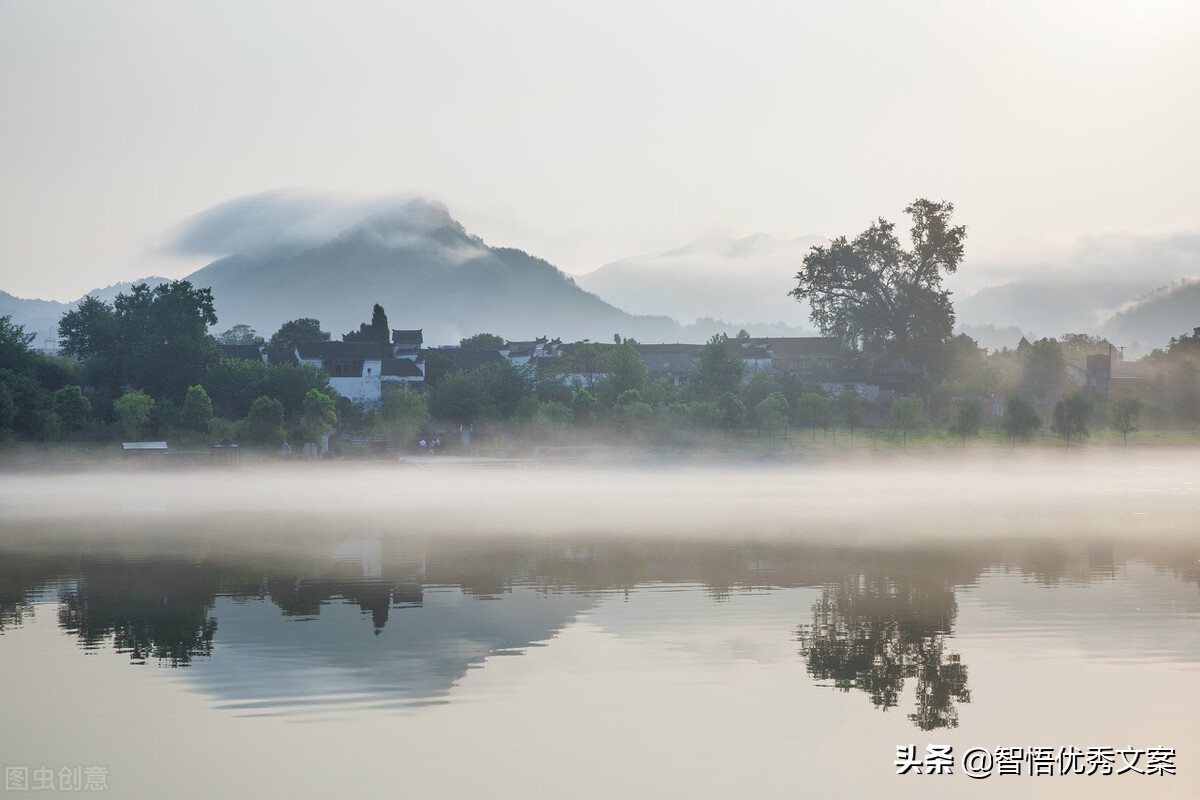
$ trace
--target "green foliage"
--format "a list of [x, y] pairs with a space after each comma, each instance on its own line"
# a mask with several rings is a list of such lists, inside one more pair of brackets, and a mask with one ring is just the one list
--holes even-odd
[[985, 392], [989, 390], [990, 372], [985, 348], [980, 347], [974, 339], [966, 334], [960, 334], [948, 339], [946, 350], [948, 364], [947, 374], [950, 379], [967, 383], [975, 392]]
[[777, 391], [771, 393], [755, 405], [755, 413], [761, 426], [767, 430], [769, 435], [773, 437], [775, 429], [786, 428], [789, 411], [789, 404], [785, 396], [781, 392]]
[[437, 386], [447, 376], [459, 372], [459, 367], [451, 358], [434, 350], [427, 352], [425, 359], [425, 386], [431, 388]]
[[46, 442], [61, 442], [67, 437], [68, 433], [65, 425], [59, 416], [52, 412], [45, 417], [42, 432], [42, 439]]
[[847, 390], [841, 392], [835, 400], [834, 409], [837, 419], [847, 426], [852, 436], [854, 429], [860, 421], [861, 409], [861, 401], [856, 391]]
[[53, 394], [52, 413], [57, 419], [57, 423], [65, 434], [78, 430], [86, 423], [92, 412], [91, 402], [83, 393], [81, 387], [74, 385], [61, 387]]
[[[1142, 401], [1136, 397], [1127, 397], [1114, 402], [1111, 409], [1111, 427], [1116, 431], [1122, 433], [1124, 442], [1126, 446], [1129, 433], [1138, 431], [1137, 422], [1142, 409]], [[1196, 333], [1200, 333], [1199, 327]]]
[[949, 432], [953, 435], [960, 436], [965, 444], [967, 438], [978, 436], [982, 421], [982, 407], [978, 399], [974, 397], [963, 397], [955, 400], [955, 419], [949, 427]]
[[217, 343], [228, 345], [263, 345], [265, 341], [253, 328], [246, 324], [237, 324], [216, 336]]
[[381, 415], [385, 428], [394, 441], [400, 444], [410, 444], [428, 424], [430, 416], [427, 404], [423, 395], [413, 391], [401, 389], [399, 390], [385, 390]]
[[522, 397], [532, 394], [532, 370], [518, 368], [504, 360], [484, 365], [474, 370], [452, 374], [444, 378], [430, 393], [429, 408], [434, 417], [450, 419], [461, 424], [470, 424], [483, 419], [499, 420], [512, 418]]
[[66, 354], [82, 359], [87, 359], [115, 352], [121, 335], [122, 324], [114, 307], [94, 297], [86, 296], [74, 310], [67, 313], [61, 318], [58, 328], [61, 350]]
[[269, 374], [277, 365], [255, 360], [221, 357], [202, 375], [202, 382], [212, 401], [214, 415], [228, 419], [241, 419], [246, 416], [254, 399], [265, 393]]
[[571, 408], [574, 420], [578, 424], [584, 426], [592, 426], [596, 420], [596, 415], [595, 411], [597, 402], [594, 396], [585, 389], [580, 388], [574, 395], [571, 402]]
[[568, 353], [562, 356], [559, 368], [560, 374], [580, 376], [583, 383], [583, 388], [588, 389], [595, 387], [601, 376], [609, 371], [609, 352], [612, 348], [606, 345], [584, 342], [572, 345]]
[[716, 412], [716, 423], [719, 427], [730, 430], [740, 427], [745, 424], [747, 413], [745, 406], [734, 392], [726, 392], [718, 397], [713, 405]]
[[796, 404], [795, 415], [796, 422], [799, 426], [812, 428], [814, 441], [817, 428], [826, 426], [830, 420], [830, 410], [828, 398], [821, 392], [810, 390], [801, 395]]
[[151, 411], [155, 408], [155, 401], [142, 390], [128, 390], [116, 400], [113, 405], [118, 424], [123, 434], [131, 439], [136, 438], [150, 420]]
[[5, 383], [0, 382], [0, 442], [7, 441], [11, 435], [11, 426], [17, 414], [17, 407], [14, 401], [12, 393]]
[[1032, 402], [1023, 397], [1015, 395], [1007, 400], [1005, 412], [1002, 421], [1002, 427], [1007, 436], [1015, 443], [1018, 439], [1022, 441], [1029, 441], [1035, 431], [1041, 427], [1042, 421]]
[[644, 360], [631, 344], [623, 343], [608, 349], [608, 375], [599, 381], [597, 389], [604, 401], [610, 404], [614, 403], [617, 397], [629, 390], [636, 390], [640, 393], [645, 391], [649, 378], [649, 370]]
[[252, 403], [246, 418], [243, 431], [246, 438], [249, 442], [271, 446], [278, 446], [284, 439], [283, 429], [284, 411], [283, 404], [278, 400], [265, 396], [261, 396]]
[[198, 433], [206, 433], [213, 416], [213, 403], [203, 386], [197, 384], [188, 388], [180, 414], [180, 423], [186, 430]]
[[1057, 389], [1065, 383], [1067, 376], [1065, 358], [1060, 344], [1053, 339], [1043, 338], [1025, 347], [1022, 354], [1023, 362], [1021, 388], [1022, 392], [1040, 398]]
[[881, 218], [852, 240], [840, 236], [825, 246], [813, 246], [796, 276], [799, 285], [789, 294], [811, 306], [811, 319], [823, 333], [863, 349], [882, 348], [926, 365], [951, 334], [954, 316], [949, 292], [942, 288], [943, 274], [955, 273], [962, 259], [966, 227], [950, 225], [953, 204], [917, 199], [904, 210], [912, 219], [910, 251], [902, 248], [893, 223]]
[[459, 345], [461, 349], [469, 351], [482, 352], [489, 351], [494, 352], [500, 350], [506, 343], [504, 339], [498, 335], [487, 333], [478, 333], [469, 337], [460, 340]]
[[561, 430], [570, 425], [574, 418], [572, 409], [560, 403], [553, 402], [539, 404], [532, 421], [534, 428], [540, 431], [553, 433]]
[[1057, 402], [1053, 411], [1052, 426], [1052, 431], [1056, 434], [1068, 445], [1072, 439], [1082, 439], [1089, 436], [1088, 423], [1093, 411], [1093, 404], [1091, 399], [1082, 392], [1077, 392], [1069, 397]]
[[924, 419], [924, 412], [922, 400], [917, 397], [902, 397], [893, 401], [891, 411], [891, 427], [901, 432], [905, 448], [908, 434], [920, 427]]
[[337, 424], [338, 417], [335, 402], [330, 396], [313, 387], [306, 393], [303, 403], [303, 432], [308, 439], [314, 441], [322, 435], [332, 432]]
[[383, 307], [376, 303], [373, 307], [371, 323], [360, 323], [358, 331], [351, 331], [341, 337], [344, 342], [376, 342], [386, 348], [391, 342], [391, 330]]
[[699, 360], [689, 383], [698, 399], [710, 400], [715, 399], [726, 393], [735, 393], [741, 390], [745, 371], [745, 364], [733, 345], [725, 334], [716, 334], [706, 344], [701, 347]]
[[330, 341], [330, 333], [321, 329], [319, 321], [313, 318], [301, 318], [285, 322], [271, 337], [267, 345], [268, 359], [273, 364], [293, 363], [295, 359], [295, 348], [297, 344], [307, 342]]
[[18, 373], [31, 371], [35, 357], [30, 347], [36, 337], [35, 333], [26, 333], [23, 326], [13, 323], [10, 315], [0, 316], [0, 366]]
[[195, 289], [188, 281], [174, 281], [150, 288], [148, 284], [137, 284], [127, 293], [119, 293], [111, 307], [88, 297], [77, 309], [66, 313], [60, 322], [59, 331], [64, 351], [100, 368], [91, 373], [109, 387], [132, 386], [143, 390], [154, 398], [178, 397], [218, 356], [218, 349], [206, 330], [217, 321], [210, 289]]

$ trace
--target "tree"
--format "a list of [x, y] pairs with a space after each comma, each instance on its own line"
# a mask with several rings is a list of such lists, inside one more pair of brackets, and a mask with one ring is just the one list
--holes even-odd
[[745, 364], [727, 336], [723, 333], [714, 335], [706, 344], [701, 347], [699, 360], [690, 382], [698, 398], [711, 400], [727, 393], [736, 393], [741, 389], [745, 371]]
[[622, 393], [629, 390], [636, 390], [640, 393], [645, 390], [649, 379], [649, 370], [643, 358], [631, 344], [623, 343], [609, 349], [608, 356], [608, 375], [600, 383], [600, 388], [605, 399], [611, 403]]
[[246, 324], [237, 324], [216, 336], [217, 343], [228, 345], [263, 345], [265, 341], [252, 327]]
[[823, 426], [828, 422], [829, 414], [829, 406], [828, 401], [824, 394], [816, 391], [806, 391], [798, 400], [796, 406], [796, 421], [799, 425], [812, 428], [812, 438], [815, 443], [817, 428]]
[[464, 350], [480, 352], [487, 351], [497, 351], [504, 347], [506, 342], [503, 338], [497, 335], [489, 333], [478, 333], [474, 335], [460, 340], [459, 347]]
[[769, 439], [773, 442], [774, 438], [774, 432], [776, 428], [786, 428], [789, 406], [787, 399], [781, 392], [775, 391], [756, 404], [755, 411], [761, 425], [767, 429]]
[[603, 345], [587, 342], [582, 342], [572, 345], [569, 351], [561, 359], [560, 374], [579, 376], [584, 388], [590, 390], [594, 388], [601, 376], [608, 372], [608, 352], [611, 348]]
[[1034, 431], [1041, 427], [1042, 421], [1032, 403], [1023, 397], [1019, 396], [1012, 396], [1007, 401], [1004, 415], [1002, 419], [1002, 428], [1014, 444], [1019, 439], [1023, 441], [1029, 441]]
[[950, 335], [955, 319], [949, 292], [942, 288], [943, 275], [955, 273], [963, 257], [966, 227], [951, 225], [952, 203], [917, 199], [904, 210], [912, 217], [911, 249], [905, 251], [895, 234], [895, 225], [881, 217], [852, 241], [842, 236], [823, 246], [813, 246], [804, 260], [791, 296], [810, 305], [812, 320], [826, 336], [834, 336], [858, 350], [879, 346], [920, 363], [928, 363]]
[[1061, 345], [1053, 339], [1044, 338], [1030, 344], [1022, 351], [1023, 365], [1021, 387], [1021, 391], [1041, 399], [1064, 384], [1067, 377], [1066, 364]]
[[383, 307], [378, 303], [373, 306], [371, 323], [360, 323], [358, 331], [351, 331], [341, 337], [344, 342], [376, 342], [385, 348], [391, 343], [391, 330]]
[[64, 314], [59, 323], [58, 329], [61, 352], [84, 360], [115, 351], [120, 335], [120, 322], [113, 306], [89, 295], [85, 297], [73, 311]]
[[435, 350], [429, 350], [425, 356], [425, 385], [430, 388], [435, 387], [447, 376], [459, 371], [458, 365], [448, 356]]
[[726, 392], [717, 398], [715, 402], [718, 423], [720, 427], [730, 430], [738, 428], [746, 422], [746, 410], [744, 405], [734, 392]]
[[254, 443], [273, 446], [280, 444], [284, 440], [283, 427], [284, 411], [283, 404], [278, 400], [265, 396], [260, 396], [251, 405], [245, 420], [244, 432], [247, 439]]
[[428, 424], [430, 416], [427, 404], [424, 397], [415, 391], [403, 390], [385, 391], [383, 398], [382, 419], [393, 440], [398, 444], [410, 443]]
[[1142, 401], [1136, 397], [1127, 397], [1119, 400], [1113, 404], [1111, 411], [1111, 425], [1113, 429], [1121, 433], [1126, 447], [1129, 433], [1138, 431], [1137, 423], [1142, 407]]
[[102, 377], [109, 388], [130, 386], [141, 389], [153, 397], [166, 398], [181, 395], [219, 356], [215, 341], [206, 330], [217, 321], [210, 289], [196, 289], [189, 281], [175, 281], [152, 287], [145, 283], [134, 285], [127, 293], [119, 293], [111, 306], [88, 297], [78, 308], [63, 315], [58, 328], [64, 351], [98, 367], [92, 374]]
[[187, 391], [181, 412], [180, 421], [183, 427], [190, 431], [197, 433], [206, 433], [213, 416], [213, 402], [202, 385], [197, 384], [189, 387]]
[[595, 415], [596, 399], [586, 389], [580, 388], [574, 395], [571, 402], [571, 409], [576, 423], [585, 426], [589, 426], [595, 423]]
[[83, 393], [81, 387], [74, 385], [59, 388], [53, 395], [52, 412], [57, 418], [63, 432], [68, 433], [77, 430], [85, 424], [90, 416], [92, 409], [90, 401]]
[[27, 372], [31, 367], [34, 360], [34, 354], [30, 347], [37, 335], [33, 333], [26, 333], [23, 326], [13, 323], [10, 315], [0, 316], [0, 367], [9, 369], [14, 372]]
[[853, 447], [853, 432], [860, 419], [860, 399], [856, 391], [851, 390], [840, 393], [835, 402], [836, 413], [838, 417], [849, 430], [851, 441]]
[[919, 397], [902, 397], [895, 400], [892, 405], [891, 412], [891, 428], [901, 431], [905, 450], [907, 443], [907, 435], [918, 428], [922, 423], [924, 414], [923, 403]]
[[333, 431], [337, 423], [338, 418], [335, 401], [328, 395], [315, 388], [306, 393], [303, 404], [303, 426], [304, 434], [310, 441], [314, 441], [320, 437]]
[[14, 401], [12, 393], [5, 383], [0, 382], [0, 443], [7, 441], [11, 435], [11, 426], [13, 421], [17, 414], [17, 407]]
[[974, 397], [963, 397], [955, 400], [956, 418], [949, 428], [949, 432], [953, 435], [960, 436], [965, 444], [968, 437], [978, 436], [982, 421], [982, 407], [978, 399]]
[[1057, 402], [1053, 411], [1052, 426], [1052, 431], [1061, 437], [1065, 444], [1069, 444], [1072, 438], [1081, 439], [1086, 438], [1089, 434], [1087, 425], [1093, 410], [1093, 402], [1083, 392], [1078, 391], [1069, 397]]
[[155, 405], [154, 400], [144, 392], [135, 389], [127, 391], [116, 400], [113, 405], [117, 420], [123, 434], [134, 439], [149, 421], [151, 412]]
[[295, 360], [295, 345], [304, 342], [330, 341], [330, 333], [321, 329], [319, 321], [313, 318], [302, 318], [285, 322], [271, 337], [267, 345], [268, 359], [273, 364], [290, 363]]

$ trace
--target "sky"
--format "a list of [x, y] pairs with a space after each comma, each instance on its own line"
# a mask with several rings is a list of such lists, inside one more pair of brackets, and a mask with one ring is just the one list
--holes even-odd
[[851, 236], [880, 215], [903, 222], [903, 206], [916, 197], [950, 200], [969, 232], [966, 272], [978, 283], [1014, 274], [1052, 271], [1090, 243], [1177, 241], [1200, 231], [1200, 4], [1193, 2], [933, 2], [698, 2], [694, 0], [437, 2], [207, 2], [0, 0], [0, 288], [18, 296], [70, 300], [93, 288], [150, 274], [182, 277], [220, 254], [182, 252], [175, 239], [189, 217], [236, 198], [284, 189], [321, 193], [358, 207], [384, 197], [417, 195], [439, 200], [472, 232], [494, 245], [519, 247], [576, 274], [631, 255], [670, 249], [710, 235]]

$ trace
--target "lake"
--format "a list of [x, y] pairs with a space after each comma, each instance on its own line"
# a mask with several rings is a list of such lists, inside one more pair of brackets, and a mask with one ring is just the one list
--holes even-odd
[[5, 686], [0, 750], [7, 790], [101, 788], [120, 797], [299, 796], [575, 797], [917, 796], [1194, 797], [1200, 792], [1200, 486], [1196, 455], [1132, 452], [1099, 456], [916, 458], [779, 467], [754, 463], [705, 469], [668, 465], [593, 468], [545, 463], [470, 468], [353, 468], [338, 464], [274, 471], [162, 474], [143, 472], [3, 475], [0, 483], [0, 676]]

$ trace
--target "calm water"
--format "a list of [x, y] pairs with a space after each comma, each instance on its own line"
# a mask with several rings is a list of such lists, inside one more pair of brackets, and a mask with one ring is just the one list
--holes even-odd
[[[10, 513], [0, 537], [0, 674], [4, 688], [0, 763], [69, 786], [72, 768], [97, 767], [112, 796], [318, 796], [679, 797], [928, 795], [1196, 797], [1200, 788], [1200, 539], [1184, 517], [1155, 518], [1172, 486], [1186, 500], [1193, 485], [1152, 472], [1124, 473], [1100, 494], [1119, 492], [1120, 525], [1075, 525], [1070, 504], [1056, 517], [1040, 505], [1006, 533], [973, 534], [968, 516], [918, 538], [807, 529], [794, 491], [780, 496], [789, 520], [784, 533], [724, 521], [725, 535], [679, 533], [646, 508], [646, 529], [603, 532], [567, 519], [558, 533], [525, 534], [511, 519], [495, 519], [466, 534], [434, 522], [347, 508], [291, 515], [205, 514], [156, 501], [101, 516]], [[1174, 748], [1176, 776], [964, 776], [896, 774], [897, 746], [951, 745], [958, 755], [973, 747]], [[514, 516], [541, 517], [535, 491], [514, 498]], [[473, 494], [453, 491], [458, 507]]]

